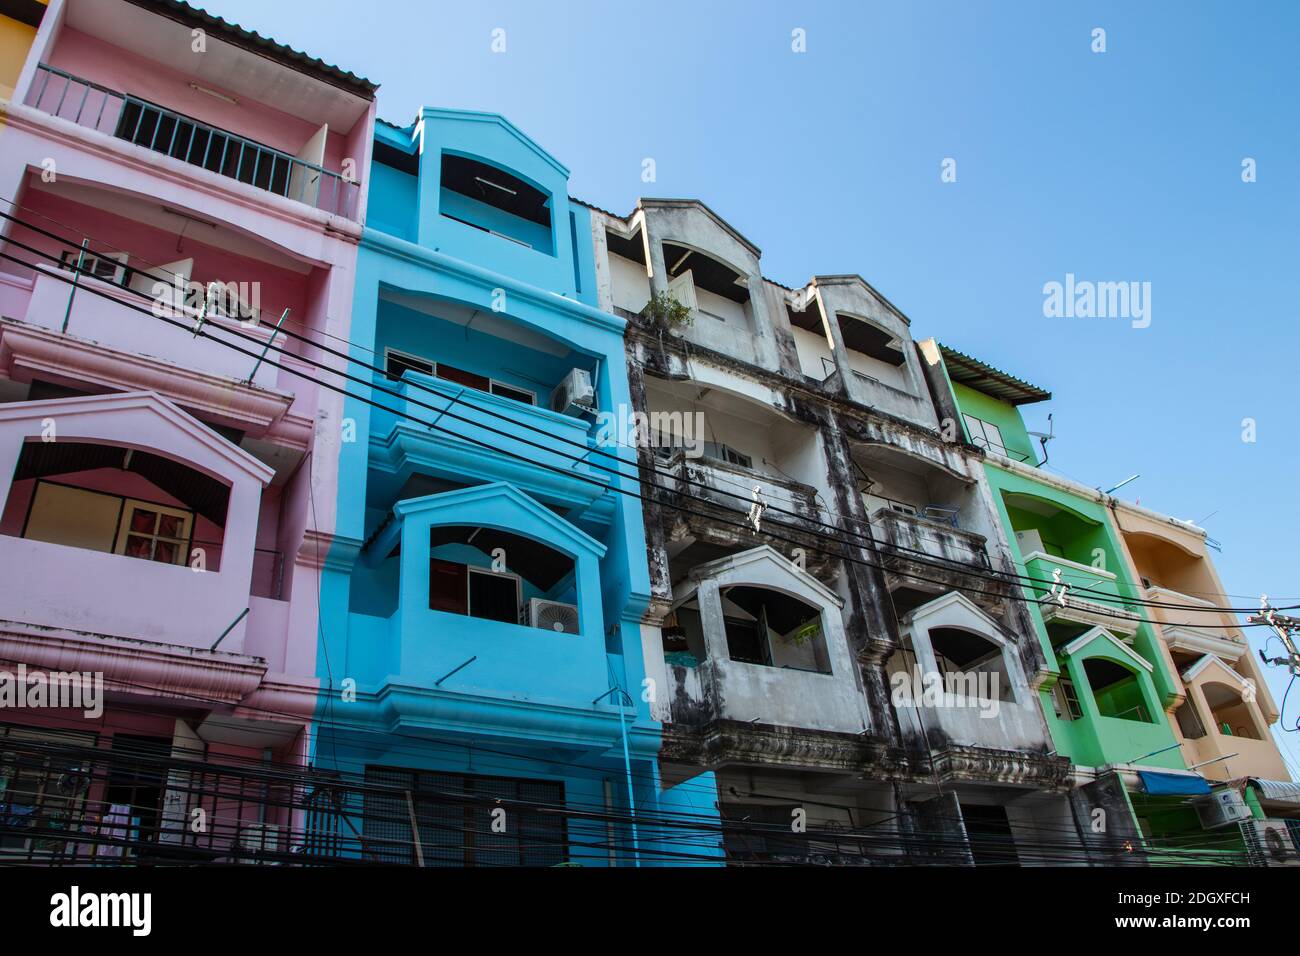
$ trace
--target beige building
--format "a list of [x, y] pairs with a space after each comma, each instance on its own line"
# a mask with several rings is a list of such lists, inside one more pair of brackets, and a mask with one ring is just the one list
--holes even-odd
[[1181, 697], [1173, 713], [1173, 727], [1187, 765], [1214, 781], [1250, 776], [1271, 780], [1289, 780], [1289, 775], [1269, 728], [1279, 717], [1278, 709], [1234, 614], [1222, 609], [1232, 606], [1207, 551], [1205, 532], [1197, 527], [1118, 500], [1110, 507], [1135, 579], [1140, 579], [1146, 601], [1205, 609], [1197, 610], [1151, 607], [1150, 612]]

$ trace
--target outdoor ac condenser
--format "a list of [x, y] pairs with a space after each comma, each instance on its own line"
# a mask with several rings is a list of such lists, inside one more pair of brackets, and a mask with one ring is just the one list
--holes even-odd
[[1296, 838], [1287, 821], [1280, 819], [1265, 819], [1261, 820], [1252, 818], [1241, 822], [1243, 836], [1252, 857], [1269, 866], [1285, 866], [1300, 867], [1300, 850], [1297, 846]]
[[1202, 826], [1206, 829], [1213, 829], [1236, 823], [1251, 818], [1251, 813], [1240, 792], [1232, 789], [1223, 789], [1196, 799], [1193, 804]]
[[528, 622], [530, 626], [544, 630], [577, 635], [579, 631], [579, 622], [578, 609], [575, 605], [535, 598], [529, 600], [528, 615]]
[[586, 370], [575, 368], [570, 371], [553, 391], [551, 397], [551, 410], [567, 414], [579, 414], [583, 411], [594, 411], [596, 406], [595, 395], [590, 375]]

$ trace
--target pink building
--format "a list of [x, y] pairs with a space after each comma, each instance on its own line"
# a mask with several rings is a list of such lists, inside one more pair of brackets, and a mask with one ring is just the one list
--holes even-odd
[[[0, 707], [0, 761], [18, 762], [0, 802], [51, 826], [123, 834], [164, 847], [185, 842], [177, 834], [197, 806], [217, 839], [274, 847], [294, 801], [271, 799], [260, 769], [305, 763], [317, 693], [318, 569], [328, 555], [333, 529], [343, 396], [314, 384], [323, 377], [309, 362], [340, 363], [301, 340], [346, 350], [374, 117], [374, 84], [174, 0], [52, 0], [0, 124], [0, 496], [0, 673], [61, 671], [102, 675], [105, 697], [98, 716], [73, 707]], [[51, 849], [53, 842], [34, 838], [0, 851]], [[106, 754], [103, 773], [90, 768], [83, 748]], [[176, 757], [195, 760], [193, 775], [175, 772]]]

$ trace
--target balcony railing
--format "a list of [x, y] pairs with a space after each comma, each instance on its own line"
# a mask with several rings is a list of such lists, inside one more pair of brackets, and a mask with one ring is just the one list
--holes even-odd
[[[715, 504], [731, 510], [747, 512], [751, 507], [755, 485], [760, 487], [763, 502], [768, 506], [783, 509], [813, 521], [820, 520], [815, 488], [769, 474], [762, 474], [732, 463], [709, 457], [693, 458], [679, 451], [656, 461], [656, 466], [664, 475], [658, 480], [661, 485], [684, 495], [702, 497]], [[773, 514], [774, 519], [784, 523], [798, 520], [786, 514]]]
[[[440, 465], [490, 481], [543, 482], [563, 486], [565, 493], [594, 498], [601, 491], [587, 479], [603, 477], [581, 449], [595, 447], [588, 423], [582, 419], [459, 384], [407, 368], [399, 383], [377, 379], [377, 385], [399, 392], [405, 401], [383, 394], [376, 396], [399, 414], [379, 413], [372, 422], [372, 429], [382, 433], [396, 425], [411, 428], [439, 447]], [[572, 480], [558, 472], [574, 475]]]
[[[217, 762], [189, 754], [149, 753], [62, 741], [56, 731], [44, 736], [29, 732], [20, 737], [0, 737], [0, 864], [26, 863], [48, 866], [253, 864], [299, 866], [414, 862], [416, 858], [404, 790], [330, 772], [298, 767]], [[447, 797], [457, 813], [476, 804], [472, 797]], [[134, 785], [127, 795], [112, 792], [113, 780], [130, 780]], [[206, 826], [189, 826], [200, 810]]]
[[966, 566], [983, 573], [992, 567], [986, 549], [986, 540], [983, 536], [956, 528], [947, 523], [932, 520], [890, 508], [882, 508], [873, 513], [870, 520], [874, 530], [878, 532], [890, 557], [905, 560], [922, 560], [937, 559], [956, 570]]
[[269, 192], [304, 203], [331, 214], [357, 219], [360, 184], [322, 167], [136, 97], [86, 80], [45, 64], [40, 63], [25, 105]]
[[1039, 599], [1045, 617], [1098, 625], [1131, 634], [1141, 618], [1130, 596], [1122, 594], [1117, 576], [1112, 572], [1038, 551], [1024, 555], [1025, 574], [1034, 579], [1030, 586]]
[[[275, 326], [268, 322], [250, 323], [209, 312], [205, 321], [205, 335], [195, 337], [190, 327], [181, 327], [138, 311], [155, 306], [149, 297], [108, 279], [78, 274], [75, 288], [60, 268], [42, 263], [36, 267], [25, 317], [31, 324], [134, 354], [147, 355], [190, 369], [250, 383], [263, 388], [275, 388], [280, 372], [274, 365], [290, 361], [284, 356], [274, 356], [274, 362], [258, 362], [230, 345], [247, 352], [260, 351], [275, 335]], [[197, 323], [197, 311], [174, 296], [159, 304], [159, 313], [184, 324]], [[238, 335], [223, 330], [238, 330]], [[70, 264], [75, 269], [75, 255]]]

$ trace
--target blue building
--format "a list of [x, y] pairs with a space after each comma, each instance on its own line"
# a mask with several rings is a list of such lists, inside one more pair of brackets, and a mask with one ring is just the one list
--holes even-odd
[[568, 170], [506, 119], [487, 113], [425, 109], [409, 127], [376, 126], [366, 227], [359, 255], [350, 347], [353, 381], [340, 427], [337, 527], [321, 572], [320, 700], [313, 763], [374, 785], [352, 813], [353, 846], [372, 859], [442, 865], [647, 865], [717, 854], [706, 833], [687, 837], [665, 820], [709, 819], [716, 811], [712, 779], [661, 792], [657, 766], [660, 732], [646, 701], [641, 619], [650, 595], [643, 521], [637, 491], [633, 449], [598, 446], [601, 415], [630, 408], [621, 319], [597, 308], [589, 210], [568, 198]]

